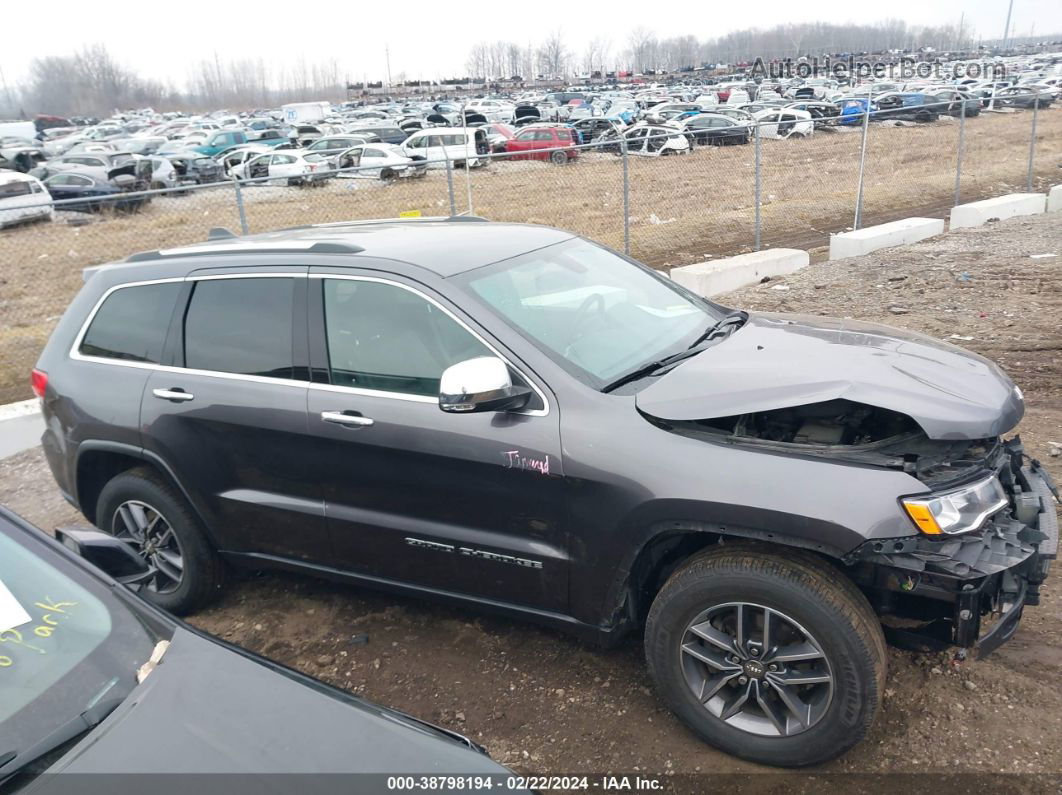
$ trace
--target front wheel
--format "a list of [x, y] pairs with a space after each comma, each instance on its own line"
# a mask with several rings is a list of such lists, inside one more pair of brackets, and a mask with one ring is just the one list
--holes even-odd
[[161, 608], [177, 614], [188, 614], [203, 606], [216, 596], [223, 582], [223, 568], [198, 519], [186, 500], [149, 469], [135, 469], [117, 475], [103, 487], [97, 504], [96, 523], [101, 530], [129, 543], [146, 564], [146, 574], [139, 582], [141, 595]]
[[792, 767], [819, 764], [843, 753], [864, 738], [878, 711], [885, 680], [886, 654], [882, 628], [864, 596], [843, 575], [815, 557], [789, 550], [784, 557], [758, 547], [734, 544], [718, 547], [689, 561], [672, 575], [653, 602], [646, 624], [645, 645], [650, 674], [668, 707], [707, 742], [735, 756], [769, 765]]

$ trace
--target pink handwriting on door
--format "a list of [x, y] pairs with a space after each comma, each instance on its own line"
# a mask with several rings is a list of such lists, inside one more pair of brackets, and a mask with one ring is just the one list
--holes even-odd
[[550, 465], [549, 456], [538, 458], [531, 456], [524, 456], [520, 450], [511, 450], [503, 452], [509, 469], [517, 469], [535, 471], [541, 474], [546, 475], [550, 474]]

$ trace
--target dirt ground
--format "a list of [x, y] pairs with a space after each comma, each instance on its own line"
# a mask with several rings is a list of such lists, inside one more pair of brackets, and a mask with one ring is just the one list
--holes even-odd
[[[156, 197], [141, 213], [118, 215], [57, 214], [57, 222], [0, 230], [0, 403], [29, 398], [28, 374], [56, 321], [82, 283], [82, 267], [118, 260], [135, 252], [205, 241], [211, 227], [241, 228], [233, 188], [225, 183], [191, 193]], [[754, 146], [700, 147], [678, 158], [629, 158], [629, 229], [632, 256], [662, 269], [753, 249], [755, 215]], [[455, 209], [497, 220], [556, 225], [621, 250], [624, 244], [623, 169], [619, 157], [586, 151], [570, 165], [501, 160], [486, 168], [453, 173]], [[853, 223], [862, 132], [854, 126], [822, 129], [806, 140], [762, 140], [761, 220], [763, 245], [807, 248], [826, 244], [830, 232], [843, 231]], [[869, 130], [862, 221], [867, 226], [917, 214], [944, 218], [954, 199], [959, 121], [944, 116], [936, 123], [898, 127], [875, 123]], [[436, 216], [450, 213], [446, 173], [436, 168], [422, 178], [386, 184], [366, 179], [336, 179], [316, 188], [250, 187], [241, 191], [251, 233], [305, 224], [372, 218], [395, 218], [406, 210]], [[1026, 189], [1032, 112], [983, 113], [965, 122], [960, 201], [970, 201]], [[1042, 191], [1062, 178], [1062, 106], [1039, 110], [1034, 163], [1034, 189]]]
[[[619, 772], [681, 777], [686, 773], [774, 773], [707, 748], [670, 715], [651, 692], [638, 637], [608, 652], [536, 626], [292, 576], [269, 574], [235, 580], [217, 605], [191, 619], [198, 627], [369, 698], [466, 733], [486, 746], [495, 758], [521, 772], [558, 774]], [[839, 315], [880, 321], [934, 334], [996, 359], [1025, 391], [1028, 412], [1019, 429], [1029, 450], [1062, 482], [1062, 458], [1050, 456], [1049, 443], [1062, 441], [1062, 391], [1060, 387], [1062, 224], [1057, 215], [1007, 221], [860, 258], [815, 264], [793, 276], [741, 290], [722, 299], [728, 305], [763, 310]], [[837, 773], [934, 773], [964, 787], [1018, 792], [1051, 791], [1059, 784], [1027, 774], [1062, 774], [1058, 745], [1062, 727], [1062, 571], [1044, 586], [1042, 607], [1028, 609], [1017, 635], [988, 660], [954, 663], [949, 655], [925, 655], [891, 650], [884, 707], [868, 740], [845, 756], [814, 771], [816, 779], [799, 779], [808, 790]], [[0, 501], [47, 529], [80, 519], [57, 493], [39, 450], [0, 461]], [[763, 791], [791, 790], [789, 773], [740, 780], [770, 782]], [[992, 779], [997, 773], [1028, 775]]]

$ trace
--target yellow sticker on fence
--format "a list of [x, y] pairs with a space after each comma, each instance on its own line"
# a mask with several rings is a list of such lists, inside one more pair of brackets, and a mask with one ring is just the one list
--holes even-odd
[[401, 211], [398, 218], [418, 218], [422, 216], [421, 211], [417, 210]]

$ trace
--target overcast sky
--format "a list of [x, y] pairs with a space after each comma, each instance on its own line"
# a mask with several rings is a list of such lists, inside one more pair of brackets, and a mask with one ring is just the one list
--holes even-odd
[[[275, 68], [303, 56], [309, 62], [334, 56], [350, 80], [379, 79], [386, 75], [385, 44], [389, 46], [392, 75], [427, 79], [464, 73], [468, 49], [479, 41], [512, 40], [524, 45], [538, 42], [560, 25], [567, 47], [579, 55], [588, 40], [600, 35], [611, 39], [613, 56], [625, 48], [628, 31], [641, 24], [663, 37], [688, 34], [704, 39], [753, 26], [767, 27], [788, 22], [825, 21], [871, 23], [890, 16], [914, 25], [958, 24], [960, 13], [965, 12], [965, 24], [985, 39], [1002, 37], [1008, 0], [891, 0], [885, 3], [844, 0], [760, 0], [756, 4], [675, 0], [660, 4], [643, 2], [481, 3], [450, 0], [406, 0], [400, 3], [308, 3], [250, 0], [223, 4], [108, 0], [105, 4], [57, 0], [43, 4], [29, 15], [41, 24], [34, 31], [8, 15], [11, 26], [0, 50], [0, 65], [9, 84], [19, 82], [33, 56], [70, 54], [85, 43], [103, 41], [119, 60], [145, 76], [183, 85], [192, 65], [205, 58], [263, 57]], [[1012, 33], [1018, 35], [1062, 33], [1061, 0], [1013, 0]]]

